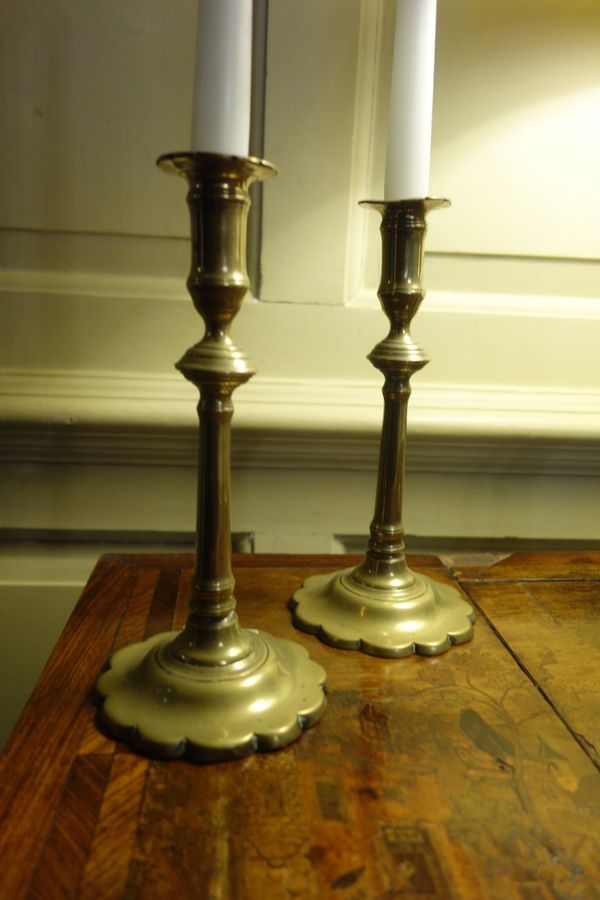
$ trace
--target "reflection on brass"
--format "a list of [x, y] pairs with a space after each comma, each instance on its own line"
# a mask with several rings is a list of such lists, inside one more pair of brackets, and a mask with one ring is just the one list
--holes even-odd
[[187, 283], [194, 305], [204, 320], [205, 333], [201, 341], [187, 351], [176, 368], [199, 389], [200, 447], [198, 485], [196, 561], [188, 621], [182, 632], [163, 633], [115, 652], [109, 670], [97, 681], [97, 691], [103, 699], [102, 717], [115, 736], [130, 741], [139, 751], [166, 757], [186, 756], [202, 760], [224, 759], [285, 746], [318, 720], [325, 706], [325, 672], [297, 643], [241, 628], [235, 611], [234, 582], [231, 563], [230, 502], [230, 425], [233, 411], [232, 392], [253, 375], [247, 356], [233, 344], [229, 329], [249, 286], [246, 270], [246, 228], [250, 183], [274, 175], [275, 167], [263, 160], [199, 153], [181, 153], [162, 156], [157, 163], [165, 171], [186, 176], [189, 187], [187, 199], [191, 216], [192, 264]]
[[411, 375], [428, 363], [428, 356], [410, 335], [410, 324], [424, 296], [421, 280], [427, 212], [433, 208], [448, 205], [446, 200], [426, 199], [382, 203], [367, 201], [363, 204], [382, 213], [382, 274], [378, 294], [390, 326], [389, 334], [371, 352], [369, 359], [384, 375], [384, 409], [374, 517], [370, 529], [370, 540], [364, 560], [357, 568], [311, 578], [295, 593], [290, 602], [296, 626], [339, 648], [356, 649], [379, 656], [398, 657], [412, 654], [435, 655], [446, 651], [452, 644], [468, 641], [472, 636], [473, 611], [456, 590], [410, 570], [405, 559], [402, 508], [407, 411]]

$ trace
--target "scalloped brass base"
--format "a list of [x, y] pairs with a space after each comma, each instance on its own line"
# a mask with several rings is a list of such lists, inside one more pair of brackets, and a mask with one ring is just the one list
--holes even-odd
[[384, 657], [401, 657], [416, 654], [431, 656], [443, 653], [452, 645], [469, 641], [472, 636], [473, 610], [456, 589], [407, 570], [408, 582], [399, 587], [375, 588], [360, 582], [353, 577], [356, 570], [351, 568], [332, 574], [315, 576], [308, 579], [290, 600], [295, 625], [301, 630], [317, 635], [324, 643], [343, 649], [357, 649], [369, 654]]
[[180, 632], [167, 632], [119, 650], [112, 656], [110, 668], [98, 678], [96, 689], [102, 700], [100, 718], [115, 736], [133, 745], [140, 753], [163, 758], [187, 757], [199, 761], [214, 761], [242, 757], [254, 752], [276, 750], [295, 740], [303, 729], [317, 723], [326, 705], [324, 690], [326, 675], [321, 666], [310, 659], [306, 650], [296, 642], [278, 639], [259, 631], [245, 630], [251, 646], [249, 655], [233, 663], [205, 666], [182, 662], [172, 654], [172, 642]]

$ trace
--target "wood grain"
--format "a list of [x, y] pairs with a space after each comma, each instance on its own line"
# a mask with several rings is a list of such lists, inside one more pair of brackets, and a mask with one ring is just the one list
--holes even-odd
[[87, 754], [76, 756], [68, 777], [51, 831], [46, 842], [40, 867], [36, 870], [29, 896], [38, 900], [50, 900], [57, 895], [67, 900], [76, 896], [91, 844], [104, 794], [110, 778], [112, 758], [109, 754]]
[[595, 764], [600, 768], [600, 579], [596, 581], [530, 581], [514, 583], [468, 584], [469, 594], [527, 673], [571, 731]]
[[110, 781], [106, 789], [82, 878], [78, 895], [82, 898], [109, 900], [121, 897], [126, 887], [138, 833], [139, 817], [145, 791], [150, 760], [126, 754], [116, 754], [113, 759]]
[[[329, 672], [329, 706], [321, 722], [287, 750], [210, 766], [145, 760], [95, 730], [90, 688], [115, 643], [124, 644], [183, 620], [193, 559], [189, 556], [121, 556], [101, 561], [34, 692], [2, 761], [1, 896], [9, 898], [249, 898], [441, 898], [594, 898], [600, 881], [600, 777], [593, 754], [576, 733], [594, 743], [599, 609], [591, 559], [581, 582], [571, 580], [577, 564], [564, 563], [570, 581], [560, 580], [556, 558], [548, 562], [552, 580], [539, 581], [544, 555], [501, 570], [496, 583], [470, 572], [463, 583], [481, 609], [473, 641], [440, 657], [387, 660], [330, 648], [291, 627], [286, 599], [306, 576], [349, 565], [356, 557], [245, 557], [235, 559], [238, 607], [242, 624], [298, 640]], [[419, 557], [410, 565], [449, 583], [456, 577], [432, 557]]]
[[547, 580], [575, 580], [600, 579], [600, 551], [582, 551], [567, 551], [528, 553], [524, 552], [514, 553], [492, 565], [478, 566], [465, 566], [458, 564], [452, 566], [453, 573], [461, 582], [472, 581], [524, 581]]
[[35, 864], [51, 826], [80, 743], [85, 723], [84, 708], [88, 718], [91, 707], [90, 691], [94, 672], [98, 672], [104, 663], [129, 599], [133, 573], [130, 566], [105, 558], [98, 566], [59, 640], [7, 745], [0, 761], [0, 784], [2, 788], [0, 799], [0, 897], [22, 896], [29, 885]]

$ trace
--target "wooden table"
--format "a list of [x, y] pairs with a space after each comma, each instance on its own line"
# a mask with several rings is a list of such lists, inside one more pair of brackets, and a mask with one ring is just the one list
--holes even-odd
[[216, 765], [155, 761], [139, 757], [96, 731], [90, 688], [113, 648], [183, 623], [192, 558], [188, 556], [108, 556], [101, 559], [40, 680], [5, 751], [1, 769], [0, 898], [249, 898], [500, 898], [600, 898], [600, 553], [516, 554], [490, 566], [446, 564], [433, 557], [412, 557], [411, 566], [447, 582], [457, 582], [478, 611], [474, 640], [440, 657], [387, 660], [329, 648], [291, 628], [286, 599], [308, 574], [330, 571], [355, 558], [238, 556], [235, 561], [239, 610], [243, 624], [301, 641], [329, 673], [329, 706], [321, 722], [286, 750]]

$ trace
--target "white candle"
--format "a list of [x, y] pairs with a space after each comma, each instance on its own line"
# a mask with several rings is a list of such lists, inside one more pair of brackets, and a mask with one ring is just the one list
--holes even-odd
[[252, 18], [252, 0], [198, 0], [198, 27], [192, 132], [192, 150], [242, 156], [247, 156], [249, 151], [251, 84]]
[[435, 48], [436, 0], [397, 0], [394, 49], [384, 196], [387, 201], [421, 198], [428, 196], [429, 182]]

